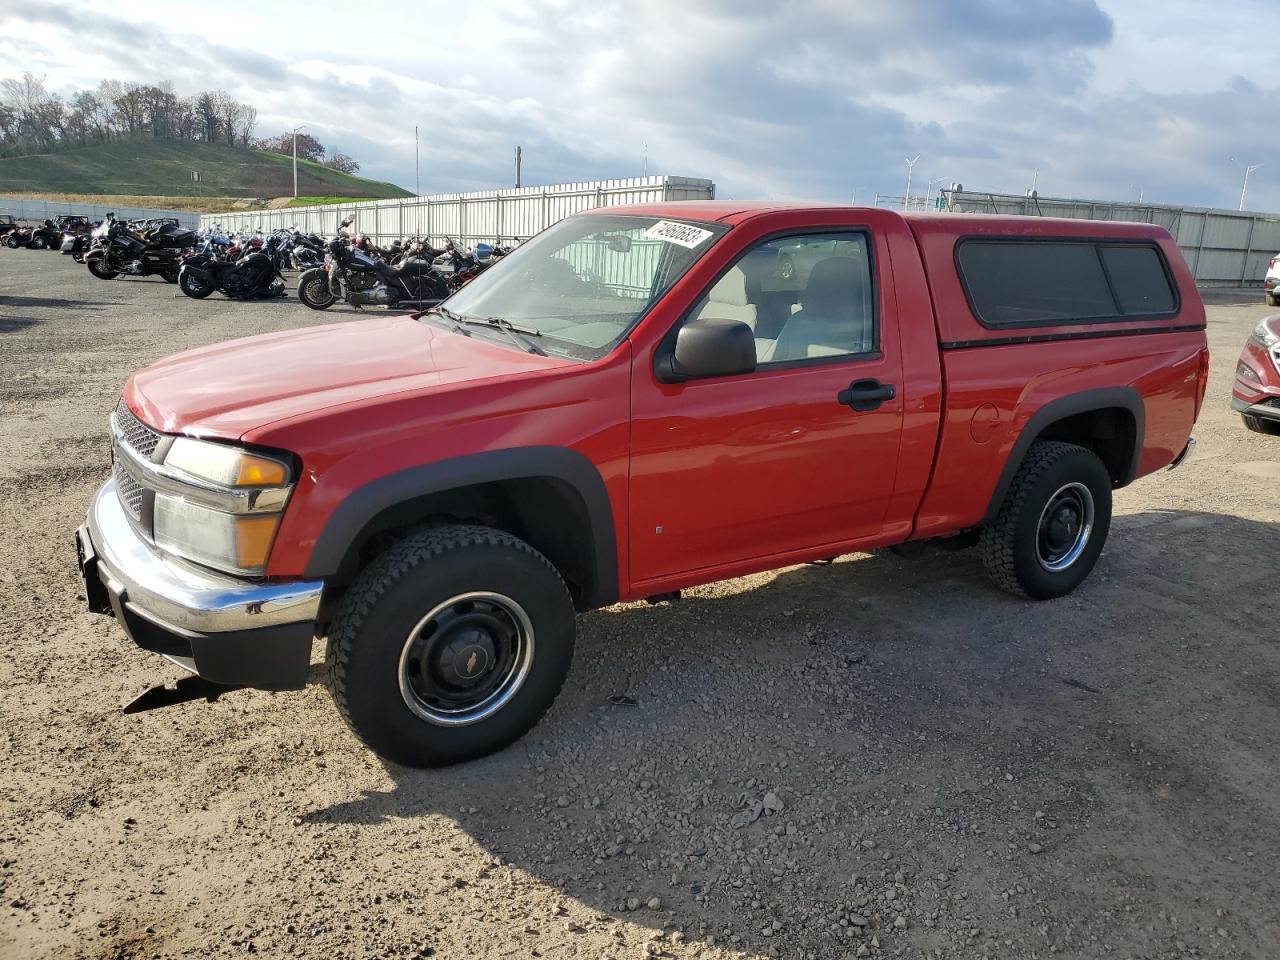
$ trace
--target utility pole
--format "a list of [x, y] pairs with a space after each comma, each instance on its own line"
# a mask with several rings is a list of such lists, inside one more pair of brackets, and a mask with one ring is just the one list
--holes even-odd
[[515, 148], [515, 186], [517, 189], [521, 187], [521, 179], [522, 149], [518, 144]]
[[292, 132], [292, 147], [293, 159], [292, 163], [293, 169], [293, 195], [296, 200], [298, 196], [297, 146], [297, 135], [300, 130], [304, 129], [306, 125], [304, 124], [294, 128]]
[[913, 158], [906, 158], [907, 172], [906, 192], [903, 201], [903, 209], [905, 210], [909, 208], [912, 177], [914, 165], [920, 159], [920, 155], [917, 155]]
[[419, 128], [415, 124], [415, 196], [421, 196], [419, 164]]

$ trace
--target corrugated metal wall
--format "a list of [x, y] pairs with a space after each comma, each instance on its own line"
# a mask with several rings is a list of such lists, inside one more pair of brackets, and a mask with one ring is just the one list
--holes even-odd
[[674, 200], [714, 199], [715, 187], [711, 180], [655, 175], [651, 177], [597, 181], [329, 205], [202, 215], [201, 226], [221, 225], [227, 231], [292, 228], [324, 235], [336, 234], [340, 222], [351, 216], [356, 230], [373, 236], [378, 243], [409, 237], [424, 237], [439, 246], [448, 238], [467, 243], [523, 240], [569, 215], [595, 207]]
[[1280, 215], [1219, 209], [1146, 204], [1131, 204], [960, 191], [943, 191], [947, 209], [951, 211], [1061, 217], [1084, 219], [1151, 223], [1167, 228], [1178, 243], [1197, 282], [1204, 285], [1261, 284], [1270, 260], [1280, 252]]
[[197, 213], [154, 208], [121, 207], [112, 205], [93, 204], [38, 200], [18, 197], [0, 197], [0, 215], [7, 214], [18, 220], [28, 220], [40, 222], [46, 219], [53, 219], [59, 215], [74, 215], [85, 216], [94, 221], [101, 220], [108, 213], [113, 213], [122, 220], [175, 217], [183, 227], [197, 229], [200, 217]]

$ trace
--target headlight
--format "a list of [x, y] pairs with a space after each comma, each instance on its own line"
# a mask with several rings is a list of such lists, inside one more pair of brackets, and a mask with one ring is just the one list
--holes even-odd
[[281, 514], [231, 514], [197, 504], [169, 494], [159, 493], [155, 497], [154, 520], [154, 539], [158, 546], [193, 561], [230, 572], [259, 576], [264, 570]]
[[180, 471], [193, 477], [223, 486], [236, 487], [283, 486], [288, 482], [288, 467], [278, 460], [245, 451], [229, 445], [201, 441], [180, 436], [174, 442], [164, 460], [165, 466]]
[[1259, 322], [1252, 333], [1252, 339], [1253, 339], [1267, 349], [1280, 345], [1280, 334], [1271, 326], [1270, 317]]
[[153, 534], [156, 545], [178, 556], [234, 574], [263, 575], [284, 506], [291, 491], [292, 469], [286, 461], [226, 444], [177, 437], [164, 457], [163, 468], [172, 482], [155, 495]]
[[1250, 367], [1246, 363], [1240, 362], [1237, 367], [1236, 375], [1238, 379], [1256, 383], [1260, 383], [1262, 378]]

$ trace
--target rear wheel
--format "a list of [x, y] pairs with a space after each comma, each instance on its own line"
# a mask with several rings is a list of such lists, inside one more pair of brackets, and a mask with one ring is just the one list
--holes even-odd
[[47, 249], [48, 243], [45, 237], [38, 234], [37, 236], [33, 237], [30, 243], [30, 248], [38, 250]]
[[1265, 295], [1266, 304], [1271, 307], [1275, 307], [1280, 306], [1280, 300], [1275, 293], [1268, 291]]
[[90, 273], [99, 279], [110, 280], [118, 277], [118, 272], [109, 268], [104, 258], [99, 256], [95, 257], [86, 258], [86, 264]]
[[384, 758], [409, 766], [436, 766], [472, 759], [505, 747], [529, 730], [549, 707], [563, 683], [573, 656], [575, 626], [573, 605], [562, 578], [550, 562], [528, 544], [504, 532], [480, 526], [456, 525], [422, 530], [387, 551], [359, 576], [347, 593], [330, 630], [326, 661], [331, 692], [342, 716], [359, 738]]
[[11, 249], [18, 249], [20, 245], [19, 238], [15, 233], [11, 233], [5, 240], [5, 246]]
[[1094, 453], [1077, 445], [1054, 441], [1037, 441], [1031, 447], [1010, 484], [995, 520], [981, 532], [979, 544], [984, 566], [994, 582], [1008, 592], [1031, 599], [1052, 599], [1070, 593], [1088, 576], [1098, 559], [1108, 534], [1112, 507], [1112, 485], [1106, 467]]
[[313, 269], [305, 272], [300, 276], [297, 294], [300, 301], [309, 308], [317, 310], [325, 310], [336, 301], [329, 288], [327, 274], [321, 269]]
[[1249, 431], [1262, 434], [1275, 436], [1280, 435], [1280, 422], [1249, 414], [1242, 414], [1242, 420], [1245, 426]]

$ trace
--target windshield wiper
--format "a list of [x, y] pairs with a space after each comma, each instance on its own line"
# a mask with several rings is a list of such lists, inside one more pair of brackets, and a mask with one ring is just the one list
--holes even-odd
[[435, 305], [413, 315], [413, 319], [419, 319], [425, 316], [436, 315], [446, 320], [454, 331], [466, 336], [471, 336], [470, 331], [463, 326], [464, 318], [447, 308], [439, 305]]
[[473, 317], [454, 314], [453, 316], [458, 323], [486, 326], [502, 330], [514, 342], [527, 352], [543, 356], [548, 356], [546, 352], [528, 337], [541, 337], [542, 333], [537, 329], [515, 325], [501, 317]]

